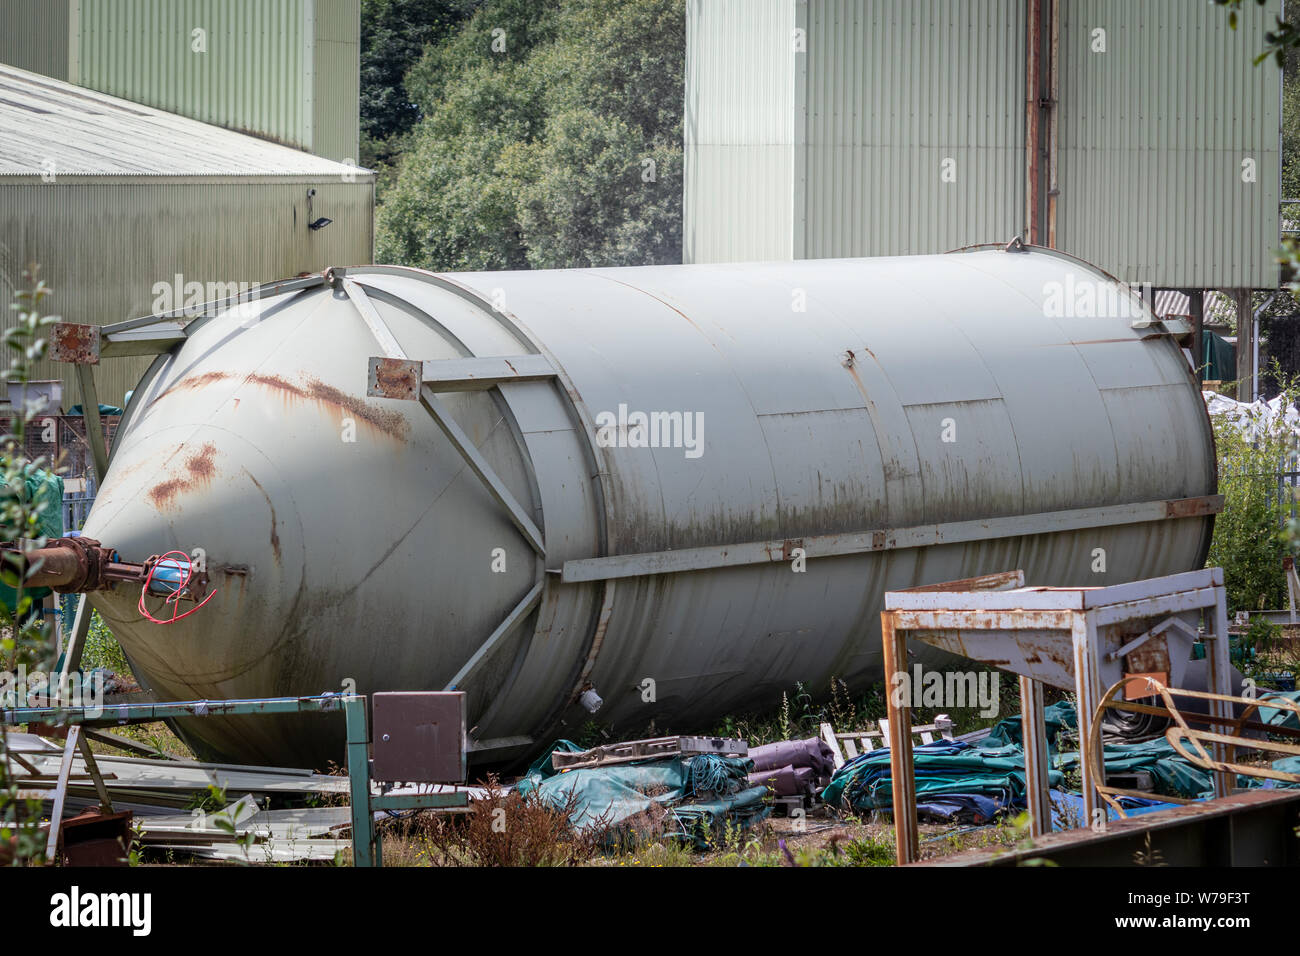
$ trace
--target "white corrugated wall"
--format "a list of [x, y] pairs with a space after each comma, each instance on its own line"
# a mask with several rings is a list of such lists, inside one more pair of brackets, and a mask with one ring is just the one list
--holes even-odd
[[[373, 256], [373, 184], [367, 180], [349, 183], [305, 179], [251, 182], [240, 179], [195, 182], [82, 180], [66, 177], [48, 185], [33, 177], [0, 180], [0, 271], [17, 287], [22, 268], [34, 260], [54, 292], [43, 311], [77, 323], [106, 324], [151, 313], [158, 283], [172, 284], [178, 272], [185, 282], [254, 284], [337, 265], [367, 264]], [[144, 359], [109, 359], [95, 369], [102, 401], [119, 404], [149, 363]], [[68, 367], [43, 362], [34, 378], [65, 378], [65, 396], [77, 395]], [[306, 228], [306, 190], [316, 188], [312, 215], [332, 218], [333, 224], [314, 233]]]
[[[691, 0], [688, 5], [685, 259], [698, 262], [930, 253], [978, 242], [1007, 241], [1025, 228], [1026, 0]], [[1229, 31], [1224, 9], [1188, 0], [1061, 0], [1056, 245], [1128, 281], [1192, 287], [1275, 287], [1277, 274], [1280, 78], [1276, 65], [1251, 66], [1282, 0], [1243, 5], [1238, 31]], [[806, 26], [807, 53], [790, 53], [789, 36], [796, 26]], [[1106, 53], [1093, 53], [1094, 30], [1106, 30]], [[1243, 160], [1251, 160], [1254, 182], [1242, 181]]]
[[688, 0], [685, 122], [684, 259], [688, 262], [791, 259], [793, 121], [795, 0]]
[[[1244, 3], [1237, 31], [1228, 31], [1222, 8], [1180, 0], [1074, 0], [1062, 4], [1060, 162], [1057, 246], [1103, 266], [1124, 281], [1183, 287], [1273, 287], [1278, 282], [1272, 251], [1278, 244], [1280, 69], [1271, 62], [1252, 67], [1266, 27], [1281, 9], [1278, 0], [1263, 8]], [[1254, 161], [1254, 182], [1243, 182], [1243, 160]]]

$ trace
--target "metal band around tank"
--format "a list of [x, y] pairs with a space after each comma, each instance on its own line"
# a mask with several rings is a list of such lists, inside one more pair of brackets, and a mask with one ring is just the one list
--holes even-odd
[[807, 559], [978, 541], [992, 539], [1062, 532], [1180, 518], [1202, 517], [1222, 511], [1224, 498], [1217, 494], [1200, 497], [1001, 517], [904, 528], [655, 552], [566, 561], [560, 571], [563, 582], [572, 583], [788, 561], [799, 548]]

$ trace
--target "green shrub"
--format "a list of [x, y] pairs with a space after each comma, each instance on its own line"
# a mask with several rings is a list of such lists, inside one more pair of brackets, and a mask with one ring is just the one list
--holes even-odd
[[[1224, 511], [1216, 517], [1208, 564], [1223, 567], [1228, 601], [1231, 608], [1253, 610], [1285, 606], [1286, 584], [1282, 560], [1295, 536], [1283, 532], [1291, 516], [1292, 492], [1280, 484], [1279, 474], [1297, 452], [1297, 440], [1281, 414], [1268, 423], [1257, 423], [1255, 428], [1244, 430], [1224, 415], [1212, 416], [1219, 464], [1219, 490], [1225, 497]], [[1295, 404], [1300, 391], [1300, 381], [1285, 381], [1281, 396], [1284, 408]]]

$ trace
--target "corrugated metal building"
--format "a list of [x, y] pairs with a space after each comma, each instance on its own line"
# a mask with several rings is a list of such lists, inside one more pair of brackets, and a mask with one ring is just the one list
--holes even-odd
[[[35, 261], [55, 292], [46, 309], [69, 322], [103, 324], [218, 298], [253, 284], [339, 264], [368, 263], [373, 253], [374, 174], [320, 157], [16, 69], [0, 65], [0, 296], [8, 303], [26, 265]], [[101, 399], [118, 405], [147, 365], [146, 359], [106, 360], [97, 371]], [[44, 365], [36, 378], [58, 378], [68, 367]], [[307, 224], [324, 217], [333, 223], [314, 231]], [[67, 373], [64, 395], [75, 395]]]
[[1276, 287], [1277, 279], [1281, 71], [1272, 63], [1251, 65], [1281, 0], [1245, 5], [1237, 32], [1230, 31], [1222, 8], [1183, 0], [807, 0], [687, 0], [685, 259], [697, 262], [932, 253], [1021, 234], [1085, 258], [1125, 281], [1167, 287]]
[[359, 134], [359, 0], [4, 0], [0, 0], [0, 62], [220, 126], [247, 132], [340, 161], [356, 162]]

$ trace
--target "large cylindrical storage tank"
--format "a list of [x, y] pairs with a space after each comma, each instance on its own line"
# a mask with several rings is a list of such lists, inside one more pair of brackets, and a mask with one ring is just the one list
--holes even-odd
[[[707, 731], [719, 715], [772, 704], [797, 680], [821, 690], [835, 676], [859, 685], [880, 675], [879, 615], [884, 591], [1022, 567], [1030, 584], [1101, 585], [1200, 567], [1209, 543], [1216, 477], [1211, 425], [1187, 362], [1173, 338], [1106, 275], [1059, 254], [995, 249], [928, 257], [443, 275], [380, 266], [333, 271], [315, 283], [195, 320], [135, 389], [85, 532], [129, 559], [201, 547], [218, 593], [202, 610], [171, 626], [145, 622], [129, 589], [91, 594], [145, 684], [164, 700], [459, 687], [467, 692], [478, 759], [519, 757], [576, 728], [585, 689], [604, 699], [597, 717], [623, 731]], [[315, 766], [341, 752], [342, 726], [321, 718], [192, 719], [183, 732], [206, 756]]]

